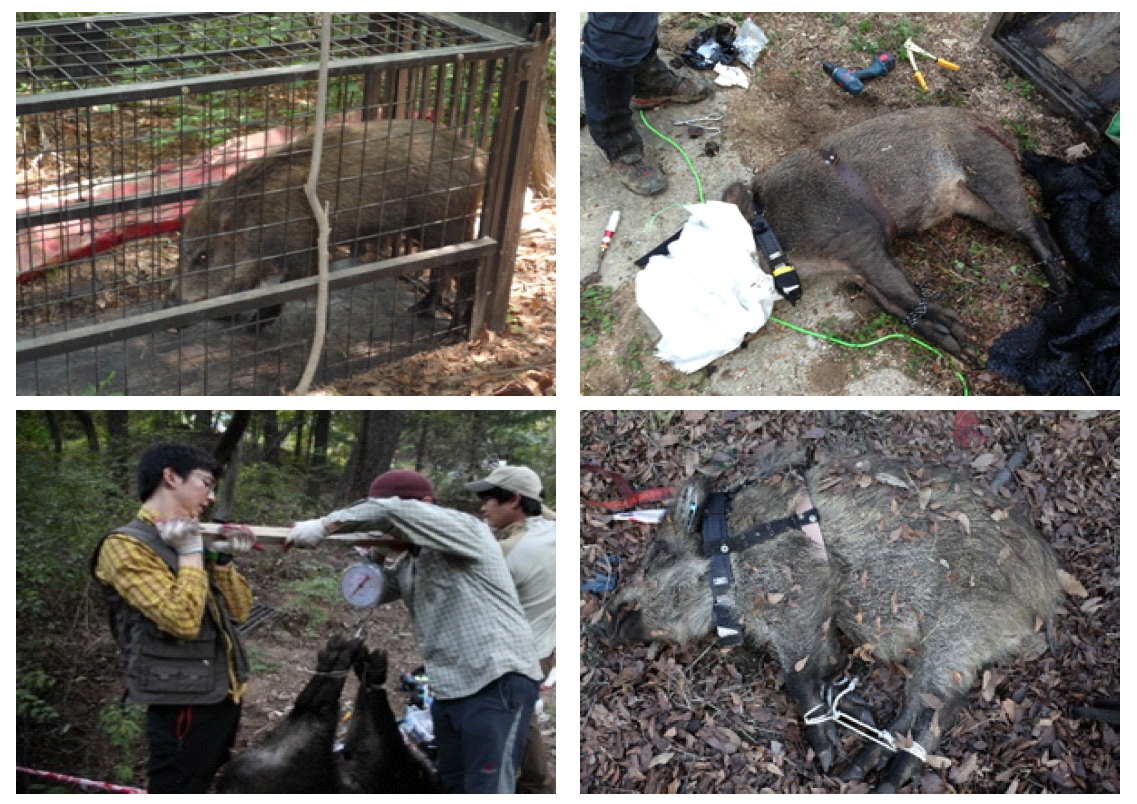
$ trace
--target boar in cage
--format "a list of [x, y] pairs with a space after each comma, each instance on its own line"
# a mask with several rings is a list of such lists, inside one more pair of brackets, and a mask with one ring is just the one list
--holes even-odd
[[[426, 250], [471, 240], [486, 173], [487, 155], [458, 132], [421, 120], [393, 120], [332, 126], [325, 130], [316, 194], [328, 208], [331, 246], [348, 246], [356, 260], [369, 248], [376, 257], [395, 253], [409, 245]], [[305, 193], [314, 136], [313, 132], [250, 163], [199, 199], [183, 224], [177, 273], [168, 290], [166, 305], [194, 302], [255, 288], [274, 273], [285, 281], [314, 275], [317, 267], [317, 225]], [[411, 309], [418, 313], [431, 312], [442, 298], [443, 282], [451, 278], [445, 268], [432, 272], [428, 293]], [[468, 273], [462, 277], [452, 312], [455, 321], [468, 322], [473, 294]], [[258, 309], [254, 322], [261, 326], [279, 317], [280, 304]]]
[[[176, 12], [17, 21], [17, 358], [19, 393], [281, 393], [300, 378], [316, 333], [318, 249], [316, 220], [304, 191], [312, 155], [321, 15], [300, 13]], [[328, 325], [317, 382], [333, 381], [468, 336], [477, 328], [502, 329], [506, 321], [528, 173], [549, 51], [550, 14], [517, 15], [517, 31], [457, 13], [333, 13], [323, 146], [316, 194], [330, 216]], [[73, 60], [60, 50], [85, 47]]]

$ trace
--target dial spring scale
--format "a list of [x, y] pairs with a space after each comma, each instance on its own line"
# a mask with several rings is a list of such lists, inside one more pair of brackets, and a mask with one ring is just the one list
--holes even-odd
[[341, 581], [341, 592], [346, 602], [353, 607], [364, 608], [376, 605], [382, 593], [385, 583], [379, 567], [371, 561], [360, 561], [350, 566], [344, 571]]

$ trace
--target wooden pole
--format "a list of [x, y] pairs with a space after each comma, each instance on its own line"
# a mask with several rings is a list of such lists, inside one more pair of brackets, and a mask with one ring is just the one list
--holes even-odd
[[[375, 546], [404, 549], [410, 546], [407, 542], [399, 540], [388, 534], [373, 532], [356, 532], [354, 533], [333, 533], [326, 537], [324, 541], [343, 545], [368, 547]], [[248, 525], [256, 539], [256, 543], [264, 545], [283, 545], [291, 529], [284, 527], [256, 526]], [[213, 523], [201, 523], [202, 534], [216, 536], [222, 535], [223, 524]]]

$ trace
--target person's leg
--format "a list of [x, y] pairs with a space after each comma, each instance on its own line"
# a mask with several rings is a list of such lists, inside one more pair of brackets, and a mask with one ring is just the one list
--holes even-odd
[[237, 735], [241, 706], [227, 699], [221, 703], [201, 706], [149, 706], [147, 714], [147, 734], [150, 746], [148, 792], [153, 793], [204, 793], [208, 791], [216, 773], [228, 760]]
[[539, 722], [535, 711], [530, 717], [526, 742], [517, 785], [517, 793], [551, 793], [555, 791], [547, 772], [547, 757]]
[[[473, 695], [449, 701], [435, 701], [431, 714], [437, 713], [435, 736], [439, 754], [438, 771], [445, 792], [480, 793], [514, 793], [524, 751], [529, 721], [538, 693], [538, 682], [516, 673], [508, 673]], [[459, 772], [463, 775], [460, 785], [455, 781]]]
[[667, 179], [656, 169], [643, 161], [643, 140], [635, 128], [631, 105], [637, 66], [654, 51], [657, 13], [591, 13], [582, 33], [581, 70], [587, 122], [590, 135], [606, 156], [623, 183], [638, 194], [651, 195], [666, 189]]
[[698, 102], [710, 96], [713, 86], [710, 81], [700, 77], [687, 77], [671, 69], [657, 54], [658, 41], [651, 51], [635, 68], [633, 95], [630, 102], [634, 109], [651, 109], [665, 102], [688, 103]]
[[462, 793], [465, 773], [463, 759], [461, 721], [463, 703], [469, 699], [465, 698], [444, 701], [436, 698], [431, 706], [431, 714], [435, 744], [437, 751], [436, 773], [443, 793]]

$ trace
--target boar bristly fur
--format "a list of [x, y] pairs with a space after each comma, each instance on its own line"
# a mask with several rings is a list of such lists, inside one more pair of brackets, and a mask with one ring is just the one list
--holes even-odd
[[[356, 253], [368, 246], [378, 251], [399, 241], [404, 235], [426, 250], [471, 240], [486, 173], [487, 155], [457, 131], [419, 120], [391, 120], [326, 127], [316, 193], [321, 203], [329, 204], [330, 245], [350, 246]], [[280, 273], [285, 281], [314, 275], [317, 269], [317, 226], [305, 193], [315, 133], [310, 133], [253, 161], [205, 194], [194, 206], [182, 225], [178, 271], [167, 292], [167, 304], [190, 303], [256, 288], [272, 274]], [[280, 314], [280, 304], [258, 310], [259, 323], [267, 323]], [[431, 298], [436, 299], [443, 276], [432, 274]]]
[[[756, 199], [790, 261], [806, 282], [813, 276], [839, 272], [856, 282], [887, 312], [903, 320], [921, 304], [922, 294], [910, 281], [891, 252], [891, 237], [921, 232], [954, 215], [966, 216], [1027, 243], [1040, 261], [1053, 291], [1062, 296], [1068, 286], [1058, 250], [1043, 220], [1032, 211], [1023, 187], [1016, 145], [997, 127], [965, 109], [928, 107], [900, 111], [876, 117], [822, 139], [818, 146], [800, 149], [753, 179], [749, 186], [735, 182], [723, 192], [723, 200], [738, 205], [748, 221], [754, 216]], [[918, 334], [953, 354], [959, 354], [964, 334], [955, 311], [929, 300], [926, 312], [911, 324]], [[820, 153], [832, 155], [849, 167], [887, 212], [896, 229], [893, 233]]]

